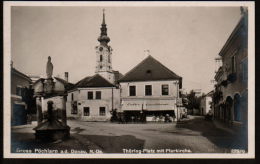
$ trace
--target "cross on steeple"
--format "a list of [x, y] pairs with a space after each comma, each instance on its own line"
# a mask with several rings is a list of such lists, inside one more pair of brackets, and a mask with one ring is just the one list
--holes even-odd
[[105, 24], [105, 9], [103, 9], [103, 20], [102, 24]]
[[101, 44], [106, 45], [110, 40], [110, 39], [107, 35], [107, 30], [105, 22], [105, 9], [101, 10], [103, 11], [103, 18], [100, 30], [101, 30], [101, 33], [98, 39], [98, 40]]

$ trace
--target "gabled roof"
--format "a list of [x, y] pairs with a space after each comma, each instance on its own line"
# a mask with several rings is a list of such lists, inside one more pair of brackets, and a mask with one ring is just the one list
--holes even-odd
[[118, 84], [118, 80], [123, 77], [123, 73], [122, 75], [119, 71], [114, 71], [116, 70], [113, 71], [115, 79], [115, 83]]
[[95, 76], [88, 76], [84, 78], [75, 84], [74, 88], [83, 88], [104, 87], [115, 87], [114, 85], [98, 74], [93, 75]]
[[247, 12], [243, 14], [240, 19], [238, 23], [235, 27], [234, 29], [227, 40], [219, 53], [219, 56], [223, 56], [228, 48], [229, 48], [231, 44], [237, 44], [235, 43], [234, 42], [234, 38], [235, 40], [236, 36], [241, 35], [243, 34], [242, 30], [243, 31], [247, 34], [245, 35], [247, 38], [248, 33], [248, 29], [247, 28], [248, 24], [247, 20], [248, 18], [248, 14]]
[[61, 82], [65, 87], [66, 90], [68, 90], [74, 87], [74, 84], [71, 83], [66, 81], [67, 80], [62, 79], [58, 77], [54, 77], [57, 81]]
[[30, 82], [32, 82], [32, 81], [28, 76], [21, 72], [12, 67], [11, 69], [11, 73], [14, 74], [15, 74], [25, 79]]
[[120, 79], [119, 78], [119, 82], [142, 81], [147, 81], [166, 80], [181, 80], [182, 78], [173, 72], [158, 61], [155, 59], [150, 55], [148, 57], [144, 59], [144, 60], [131, 70], [127, 73]]

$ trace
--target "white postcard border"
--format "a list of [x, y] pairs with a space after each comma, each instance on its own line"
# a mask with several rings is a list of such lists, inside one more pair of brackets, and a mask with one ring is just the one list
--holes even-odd
[[[29, 1], [17, 1], [15, 2], [9, 1], [4, 3], [4, 15], [3, 13], [4, 26], [4, 76], [3, 80], [4, 84], [4, 112], [3, 110], [4, 118], [4, 123], [3, 127], [4, 141], [3, 145], [4, 153], [4, 158], [139, 158], [137, 159], [147, 158], [206, 158], [255, 158], [255, 2], [245, 2], [241, 1], [233, 2], [225, 1], [227, 2], [220, 2], [216, 1], [212, 2], [191, 1], [181, 2], [137, 2], [139, 1], [131, 2], [90, 2], [53, 2], [47, 1], [43, 2]], [[11, 107], [10, 96], [11, 98], [10, 75], [11, 47], [11, 6], [96, 6], [103, 7], [101, 6], [128, 7], [163, 7], [170, 6], [174, 7], [181, 6], [208, 6], [214, 7], [227, 6], [247, 6], [249, 15], [248, 24], [248, 69], [249, 76], [248, 77], [248, 147], [248, 153], [244, 154], [205, 153], [175, 154], [33, 154], [15, 153], [11, 153], [10, 124], [11, 117], [10, 112]]]

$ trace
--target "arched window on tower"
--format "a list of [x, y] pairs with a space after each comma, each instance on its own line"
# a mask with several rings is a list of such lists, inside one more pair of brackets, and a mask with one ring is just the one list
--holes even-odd
[[100, 62], [104, 61], [103, 60], [103, 56], [101, 54], [100, 56]]
[[110, 63], [111, 62], [110, 59], [110, 55], [108, 55], [108, 62]]

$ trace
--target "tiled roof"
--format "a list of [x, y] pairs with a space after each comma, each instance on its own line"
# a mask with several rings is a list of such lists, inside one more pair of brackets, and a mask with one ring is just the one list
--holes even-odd
[[74, 84], [70, 83], [65, 80], [58, 77], [53, 77], [58, 81], [59, 81], [65, 86], [66, 90], [68, 90], [74, 87]]
[[81, 88], [102, 87], [115, 87], [114, 85], [98, 74], [93, 75], [95, 76], [88, 76], [81, 80], [75, 84], [74, 88]]
[[[220, 56], [223, 56], [226, 52], [230, 45], [233, 44], [237, 44], [235, 43], [234, 43], [234, 39], [237, 38], [237, 35], [243, 35], [243, 33], [245, 33], [247, 34], [243, 36], [247, 36], [248, 28], [247, 30], [248, 18], [248, 13], [244, 14], [243, 14], [240, 19], [238, 23], [235, 27], [234, 29], [227, 40], [219, 53]], [[244, 39], [246, 39], [245, 37]]]
[[148, 57], [144, 59], [144, 60], [131, 70], [127, 73], [120, 79], [119, 78], [119, 82], [141, 81], [147, 81], [166, 80], [182, 80], [182, 78], [173, 72], [158, 61], [151, 56], [149, 55]]
[[28, 76], [21, 72], [12, 67], [11, 69], [11, 73], [14, 74], [15, 74], [25, 79], [30, 82], [32, 82], [32, 81]]
[[115, 83], [117, 84], [119, 79], [123, 77], [123, 73], [122, 75], [119, 71], [113, 71], [115, 78]]

